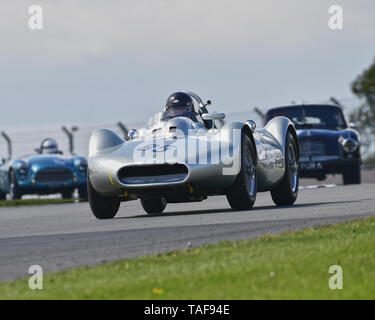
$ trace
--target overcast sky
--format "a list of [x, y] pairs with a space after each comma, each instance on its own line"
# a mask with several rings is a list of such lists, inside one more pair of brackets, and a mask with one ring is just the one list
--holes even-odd
[[[101, 123], [121, 120], [133, 122], [141, 120], [162, 109], [168, 94], [178, 90], [193, 90], [206, 99], [212, 99], [215, 110], [226, 112], [241, 111], [258, 106], [263, 109], [292, 102], [324, 100], [332, 96], [339, 98], [351, 98], [350, 83], [375, 58], [375, 1], [371, 0], [305, 0], [262, 1], [236, 0], [135, 0], [131, 1], [61, 0], [48, 1], [0, 0], [0, 127], [31, 125], [46, 123]], [[33, 31], [28, 28], [29, 5], [38, 4], [44, 8], [44, 30]], [[334, 4], [342, 5], [344, 12], [344, 30], [330, 30], [328, 26], [328, 7]]]

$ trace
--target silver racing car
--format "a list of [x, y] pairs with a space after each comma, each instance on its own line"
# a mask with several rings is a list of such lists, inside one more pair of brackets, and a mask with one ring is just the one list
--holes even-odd
[[211, 102], [204, 103], [199, 96], [192, 92], [175, 92], [168, 98], [164, 111], [153, 117], [146, 128], [130, 130], [127, 139], [123, 139], [111, 130], [101, 129], [94, 131], [90, 137], [88, 167], [88, 197], [91, 209], [97, 219], [112, 219], [118, 211], [121, 202], [139, 199], [145, 211], [151, 215], [161, 215], [166, 207], [167, 203], [176, 203], [200, 201], [215, 195], [226, 195], [230, 206], [235, 210], [248, 210], [253, 207], [257, 192], [270, 191], [275, 204], [279, 206], [290, 206], [296, 201], [299, 183], [299, 149], [296, 131], [292, 122], [284, 117], [274, 117], [262, 129], [256, 129], [255, 121], [234, 122], [224, 123], [225, 114], [221, 113], [210, 113], [207, 109]]

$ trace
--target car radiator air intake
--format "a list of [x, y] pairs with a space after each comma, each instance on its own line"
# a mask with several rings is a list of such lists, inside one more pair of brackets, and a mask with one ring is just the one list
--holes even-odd
[[50, 182], [66, 182], [72, 180], [73, 180], [73, 174], [71, 170], [64, 168], [47, 168], [39, 170], [36, 174], [35, 179], [36, 181], [41, 183]]
[[300, 139], [299, 143], [300, 147], [301, 156], [303, 157], [316, 156], [322, 156], [326, 154], [326, 150], [325, 152], [326, 147], [324, 141], [309, 139], [304, 138], [306, 139]]
[[154, 165], [146, 165], [128, 166], [121, 168], [118, 172], [118, 178], [121, 183], [129, 185], [130, 184], [149, 184], [168, 183], [183, 181], [187, 177], [188, 173], [188, 169], [185, 165], [181, 164], [156, 164]]

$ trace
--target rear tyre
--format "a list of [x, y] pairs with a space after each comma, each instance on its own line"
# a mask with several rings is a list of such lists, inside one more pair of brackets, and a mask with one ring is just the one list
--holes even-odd
[[21, 199], [22, 195], [22, 193], [19, 187], [16, 176], [14, 171], [11, 171], [10, 174], [10, 182], [9, 195], [11, 200], [14, 200]]
[[120, 199], [115, 197], [107, 197], [100, 194], [94, 189], [92, 185], [89, 176], [87, 182], [88, 200], [92, 211], [94, 215], [97, 219], [112, 219], [117, 213], [120, 206]]
[[297, 198], [299, 185], [299, 179], [298, 156], [296, 142], [292, 134], [289, 131], [287, 134], [285, 155], [285, 171], [284, 176], [280, 184], [276, 188], [271, 191], [271, 196], [274, 202], [278, 206], [289, 206], [293, 205]]
[[248, 135], [242, 132], [241, 143], [241, 169], [234, 183], [227, 194], [227, 199], [232, 209], [237, 211], [240, 210], [250, 210], [253, 206], [255, 202], [256, 198], [257, 189], [256, 168], [256, 160], [255, 151]]
[[165, 199], [166, 198], [157, 198], [155, 199], [141, 199], [141, 204], [145, 212], [150, 215], [162, 215], [164, 210], [166, 207], [167, 203]]
[[360, 165], [353, 165], [347, 167], [343, 174], [343, 181], [344, 185], [353, 184], [360, 184], [361, 182], [361, 176]]

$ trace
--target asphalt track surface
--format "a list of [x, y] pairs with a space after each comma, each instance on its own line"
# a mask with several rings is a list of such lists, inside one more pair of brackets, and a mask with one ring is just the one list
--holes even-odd
[[314, 188], [301, 188], [296, 204], [291, 207], [275, 207], [269, 193], [259, 193], [253, 211], [232, 212], [225, 197], [212, 197], [200, 203], [168, 204], [166, 211], [167, 215], [160, 217], [150, 217], [143, 212], [139, 201], [124, 203], [115, 219], [99, 221], [94, 218], [87, 203], [66, 204], [25, 207], [0, 208], [0, 281], [28, 275], [28, 270], [31, 265], [37, 264], [43, 267], [44, 273], [82, 265], [92, 265], [122, 258], [131, 257], [218, 242], [222, 240], [231, 240], [252, 238], [264, 234], [272, 234], [305, 227], [334, 223], [375, 215], [375, 183], [361, 185]]

